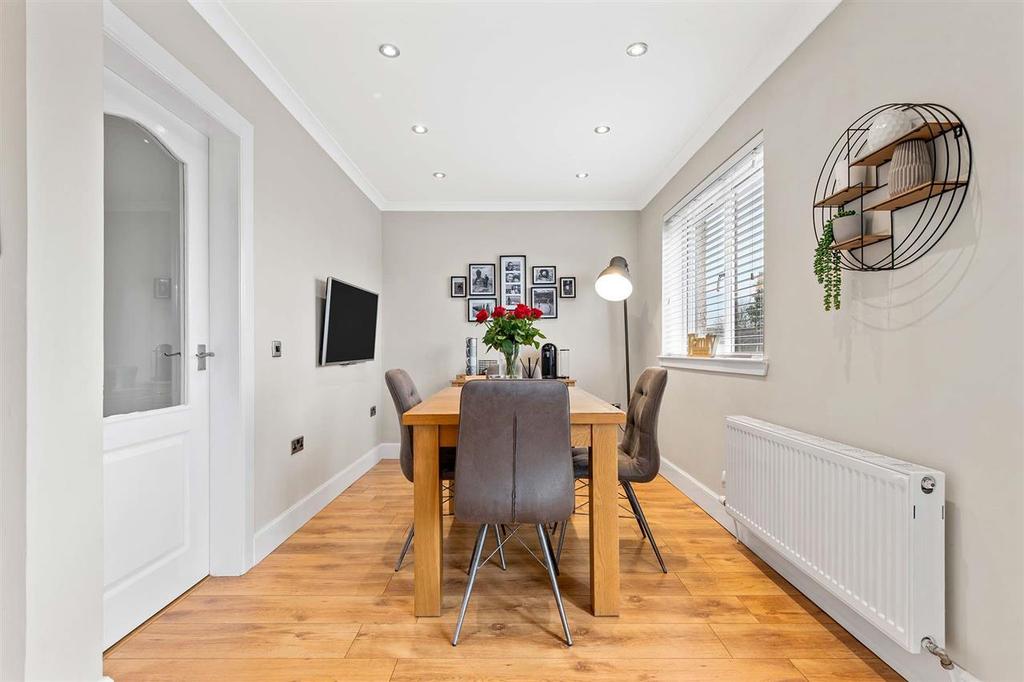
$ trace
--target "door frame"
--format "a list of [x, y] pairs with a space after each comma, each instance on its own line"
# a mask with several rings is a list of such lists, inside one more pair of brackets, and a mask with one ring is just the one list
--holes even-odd
[[254, 408], [255, 359], [253, 238], [254, 188], [254, 128], [248, 121], [108, 0], [103, 0], [104, 66], [209, 137], [210, 349], [218, 354], [210, 380], [210, 575], [242, 575], [254, 565], [254, 465], [255, 461]]

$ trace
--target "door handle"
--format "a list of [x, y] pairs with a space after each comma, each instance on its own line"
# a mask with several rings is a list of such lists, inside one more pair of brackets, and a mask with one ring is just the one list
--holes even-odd
[[[216, 356], [214, 352], [201, 351], [196, 354], [196, 357], [201, 359], [203, 358], [212, 357]], [[180, 355], [180, 351], [179, 353], [173, 355]]]
[[215, 356], [215, 352], [208, 352], [206, 344], [198, 344], [195, 356], [198, 360], [197, 365], [197, 370], [204, 371], [207, 369], [207, 363], [206, 358]]
[[162, 352], [162, 356], [170, 358], [169, 357], [181, 356], [181, 352], [179, 351], [177, 352], [170, 353], [164, 352]]

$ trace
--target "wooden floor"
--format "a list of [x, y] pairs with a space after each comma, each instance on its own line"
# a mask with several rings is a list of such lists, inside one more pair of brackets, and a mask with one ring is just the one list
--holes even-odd
[[[444, 616], [418, 619], [412, 613], [412, 553], [400, 573], [392, 570], [412, 514], [412, 487], [402, 476], [396, 461], [382, 461], [244, 577], [209, 578], [107, 652], [104, 672], [118, 682], [134, 680], [346, 680], [350, 681], [490, 679], [507, 680], [898, 680], [898, 676], [663, 479], [636, 488], [671, 572], [663, 575], [632, 519], [621, 519], [622, 610], [619, 618], [596, 618], [588, 614], [587, 518], [581, 514], [572, 521], [562, 560], [560, 583], [576, 643], [566, 648], [544, 569], [518, 544], [508, 551], [509, 570], [503, 573], [494, 563], [481, 570], [458, 648], [450, 644], [475, 528], [446, 519]], [[530, 545], [536, 550], [535, 536], [525, 533]]]

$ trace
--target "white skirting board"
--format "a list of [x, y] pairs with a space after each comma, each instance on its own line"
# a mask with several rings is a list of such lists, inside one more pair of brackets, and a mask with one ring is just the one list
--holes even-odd
[[978, 682], [977, 678], [961, 667], [947, 672], [941, 668], [936, 657], [929, 654], [912, 654], [904, 650], [816, 583], [774, 550], [763, 543], [741, 526], [727, 513], [719, 495], [671, 462], [662, 458], [661, 475], [706, 512], [734, 536], [739, 528], [738, 539], [875, 654], [901, 675], [911, 681], [929, 681]]
[[400, 443], [382, 443], [378, 446], [380, 455], [380, 459], [398, 459], [400, 454]]
[[254, 559], [257, 564], [334, 499], [381, 460], [383, 451], [391, 444], [378, 444], [347, 467], [333, 476], [297, 502], [257, 532], [254, 541]]

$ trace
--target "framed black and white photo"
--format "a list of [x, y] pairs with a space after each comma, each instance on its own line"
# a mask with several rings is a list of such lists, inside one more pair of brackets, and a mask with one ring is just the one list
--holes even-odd
[[557, 318], [557, 303], [558, 301], [557, 288], [553, 286], [549, 287], [539, 287], [535, 286], [530, 288], [531, 302], [531, 307], [537, 308], [542, 311], [542, 318]]
[[496, 296], [495, 279], [495, 265], [492, 263], [478, 263], [469, 265], [468, 275], [469, 279], [469, 296]]
[[481, 298], [477, 299], [469, 299], [467, 302], [467, 322], [476, 322], [476, 316], [480, 310], [487, 310], [488, 314], [492, 313], [497, 304], [496, 298]]
[[502, 307], [513, 307], [525, 301], [526, 272], [526, 257], [522, 255], [507, 255], [499, 257], [499, 266], [498, 277], [500, 290], [499, 295]]
[[467, 295], [467, 277], [463, 276], [450, 276], [450, 297], [455, 298], [465, 298]]
[[563, 277], [559, 278], [559, 296], [562, 298], [576, 298], [576, 277], [572, 276], [573, 277]]
[[555, 266], [542, 266], [532, 266], [532, 284], [536, 286], [555, 286], [557, 281], [556, 274], [556, 270]]

